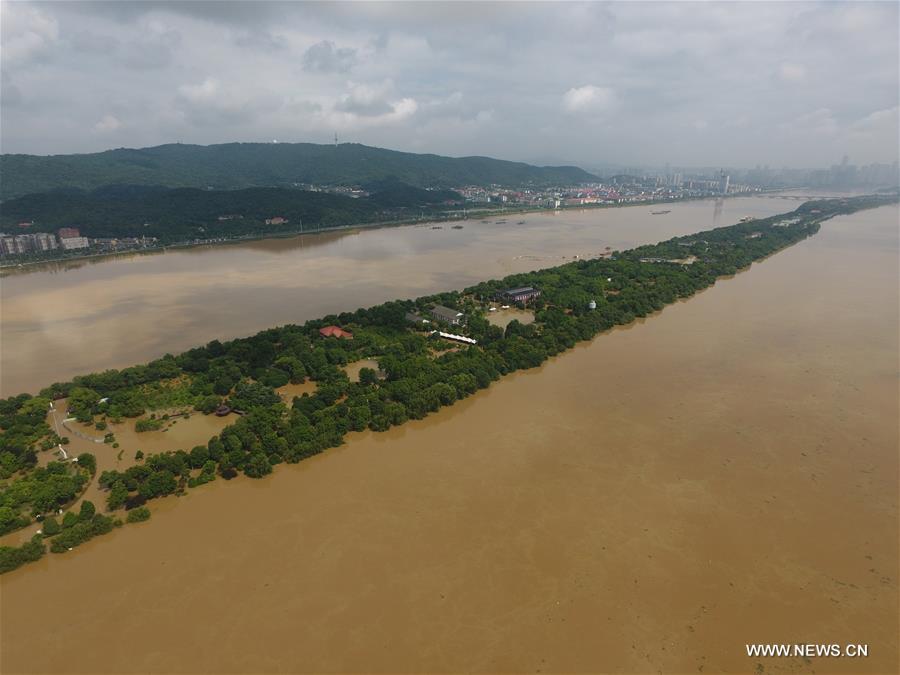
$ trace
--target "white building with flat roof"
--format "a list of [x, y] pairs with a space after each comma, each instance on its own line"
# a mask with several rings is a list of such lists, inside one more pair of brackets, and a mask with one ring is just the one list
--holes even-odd
[[87, 237], [79, 236], [59, 239], [63, 250], [70, 250], [86, 248], [90, 245], [89, 244]]

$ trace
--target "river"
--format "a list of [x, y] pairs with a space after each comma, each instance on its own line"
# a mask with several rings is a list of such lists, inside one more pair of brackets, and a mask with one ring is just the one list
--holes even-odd
[[26, 268], [0, 279], [2, 323], [0, 330], [0, 397], [38, 389], [83, 373], [134, 365], [170, 353], [177, 353], [212, 340], [245, 336], [276, 325], [299, 322], [399, 298], [409, 298], [462, 287], [493, 277], [556, 265], [575, 256], [595, 255], [608, 247], [620, 249], [736, 222], [743, 216], [760, 217], [794, 209], [801, 202], [769, 196], [666, 204], [667, 215], [650, 215], [658, 206], [515, 214], [464, 222], [464, 230], [454, 230], [448, 222], [436, 230], [429, 225], [340, 232], [173, 250], [164, 253], [92, 259]]
[[[819, 234], [647, 319], [603, 335], [531, 371], [518, 373], [439, 413], [382, 434], [357, 433], [343, 446], [259, 480], [216, 481], [187, 495], [153, 504], [152, 519], [0, 577], [0, 668], [4, 673], [489, 672], [805, 672], [884, 673], [897, 671], [898, 645], [898, 209], [887, 207], [826, 221]], [[745, 643], [867, 643], [868, 659], [747, 658]], [[440, 283], [418, 265], [412, 279]], [[362, 277], [371, 260], [360, 255]]]

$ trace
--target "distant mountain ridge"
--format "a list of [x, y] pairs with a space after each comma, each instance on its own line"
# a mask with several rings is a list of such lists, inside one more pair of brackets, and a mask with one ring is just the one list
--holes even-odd
[[154, 185], [169, 187], [213, 188], [217, 190], [289, 186], [295, 183], [330, 184], [361, 184], [375, 181], [392, 180], [423, 188], [451, 188], [469, 184], [530, 185], [576, 184], [600, 180], [595, 176], [575, 166], [542, 167], [479, 156], [455, 158], [431, 154], [414, 154], [355, 144], [323, 145], [307, 143], [229, 143], [216, 145], [169, 144], [139, 149], [116, 149], [97, 153], [44, 156], [13, 154], [0, 155], [0, 198], [5, 199], [63, 188], [91, 190], [111, 184]]

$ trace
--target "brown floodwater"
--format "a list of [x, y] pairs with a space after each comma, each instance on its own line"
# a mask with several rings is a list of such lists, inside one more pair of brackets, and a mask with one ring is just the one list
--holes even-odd
[[381, 373], [378, 362], [376, 359], [362, 359], [348, 364], [343, 368], [351, 382], [360, 382], [360, 371], [364, 368], [368, 368], [376, 371], [376, 373]]
[[528, 214], [522, 226], [512, 217], [505, 223], [468, 221], [463, 230], [433, 230], [428, 225], [352, 231], [172, 250], [163, 253], [93, 259], [25, 268], [0, 280], [0, 397], [30, 392], [77, 375], [114, 367], [126, 367], [218, 339], [246, 336], [278, 324], [296, 323], [397, 298], [408, 298], [462, 287], [494, 277], [560, 264], [579, 256], [597, 255], [608, 247], [620, 249], [736, 222], [743, 216], [765, 216], [794, 209], [799, 201], [768, 196], [672, 204], [670, 214], [653, 216], [651, 206]]
[[522, 310], [514, 307], [510, 307], [506, 309], [500, 308], [495, 308], [495, 311], [489, 311], [485, 316], [489, 323], [504, 329], [514, 319], [525, 325], [530, 324], [534, 322], [534, 313], [529, 310]]
[[[276, 391], [288, 407], [292, 407], [294, 398], [306, 394], [312, 395], [317, 389], [317, 383], [311, 380], [307, 380], [299, 384], [288, 384], [276, 389]], [[232, 422], [235, 419], [233, 415], [229, 418]]]
[[[105, 511], [107, 492], [99, 488], [98, 478], [104, 471], [113, 470], [123, 471], [137, 463], [136, 454], [140, 449], [145, 455], [180, 450], [188, 452], [196, 445], [205, 445], [210, 438], [235, 421], [236, 416], [221, 417], [192, 412], [188, 418], [173, 415], [161, 430], [136, 433], [135, 426], [136, 420], [125, 418], [118, 424], [110, 422], [105, 430], [97, 430], [93, 424], [82, 424], [72, 420], [67, 422], [67, 398], [54, 402], [54, 410], [48, 414], [47, 423], [61, 436], [69, 438], [70, 443], [64, 447], [70, 458], [87, 452], [94, 455], [96, 462], [96, 473], [83, 492], [69, 508], [77, 512], [83, 500], [91, 501], [98, 510]], [[18, 546], [28, 540], [41, 526], [37, 522], [28, 527], [0, 536], [0, 546]], [[66, 459], [55, 449], [39, 453], [39, 464], [46, 465], [50, 460]], [[106, 433], [113, 433], [118, 447], [102, 442]], [[304, 385], [287, 385], [287, 387], [301, 387]], [[165, 411], [157, 411], [159, 417]]]
[[[0, 577], [0, 670], [5, 673], [496, 672], [640, 673], [797, 672], [893, 673], [898, 667], [898, 209], [891, 206], [827, 221], [819, 234], [645, 320], [603, 335], [531, 371], [516, 374], [439, 413], [382, 434], [353, 433], [346, 445], [259, 480], [220, 481], [153, 505], [153, 519]], [[746, 658], [745, 643], [867, 643], [868, 659]]]

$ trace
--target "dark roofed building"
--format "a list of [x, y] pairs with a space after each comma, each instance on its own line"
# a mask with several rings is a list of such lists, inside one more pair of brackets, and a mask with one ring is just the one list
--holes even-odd
[[513, 288], [502, 291], [499, 299], [514, 303], [517, 302], [527, 303], [527, 302], [535, 299], [541, 295], [541, 290], [529, 286], [525, 287]]
[[464, 315], [460, 312], [458, 310], [445, 307], [446, 306], [437, 305], [430, 310], [431, 316], [436, 320], [445, 322], [451, 325], [459, 325], [463, 323]]

